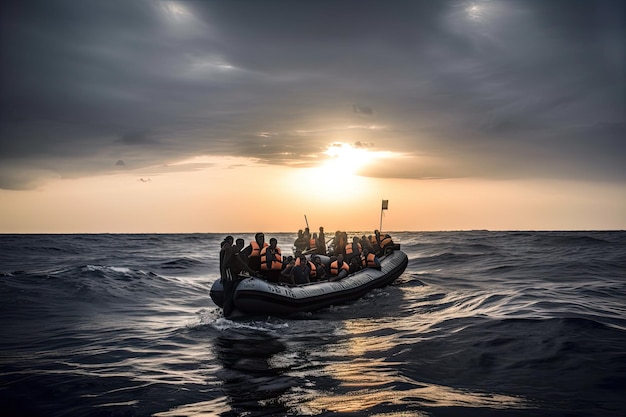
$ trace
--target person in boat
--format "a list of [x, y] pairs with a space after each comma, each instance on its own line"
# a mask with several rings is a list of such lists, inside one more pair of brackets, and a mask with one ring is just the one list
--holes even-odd
[[291, 263], [295, 261], [294, 257], [290, 255], [286, 257], [283, 257], [283, 263], [282, 270], [283, 270]]
[[286, 262], [284, 263], [283, 268], [280, 274], [279, 282], [284, 283], [293, 284], [292, 270], [295, 265], [295, 260], [292, 256], [288, 256], [287, 258], [286, 256]]
[[305, 255], [302, 255], [296, 259], [295, 262], [296, 266], [298, 266], [304, 263], [308, 266], [310, 272], [309, 273], [309, 282], [316, 282], [317, 280], [317, 267], [313, 261], [311, 260], [307, 260]]
[[325, 281], [329, 279], [329, 272], [319, 256], [314, 256], [313, 261], [314, 264], [316, 268], [316, 279], [318, 282], [321, 281]]
[[255, 238], [250, 243], [241, 253], [241, 257], [245, 260], [248, 266], [252, 269], [256, 271], [261, 271], [261, 251], [263, 248], [268, 246], [263, 233], [260, 232], [255, 234]]
[[306, 249], [304, 250], [309, 250], [310, 248], [309, 244], [311, 237], [311, 235], [309, 227], [308, 226], [304, 229], [303, 236], [306, 242]]
[[385, 233], [384, 237], [381, 237], [380, 244], [380, 249], [381, 255], [385, 253], [386, 248], [393, 245], [394, 244], [392, 239], [390, 235]]
[[360, 256], [353, 256], [348, 263], [349, 265], [349, 269], [348, 273], [351, 274], [355, 273], [361, 270], [362, 269]]
[[352, 259], [353, 258], [360, 258], [361, 253], [362, 251], [362, 247], [359, 241], [359, 238], [355, 236], [354, 238], [353, 236], [353, 242], [345, 245], [345, 259], [349, 264]]
[[326, 255], [327, 252], [325, 235], [324, 231], [324, 227], [320, 226], [319, 229], [318, 238], [318, 242], [316, 247], [317, 249], [317, 253], [322, 255]]
[[317, 233], [313, 233], [313, 235], [309, 241], [309, 249], [307, 249], [306, 253], [309, 254], [314, 255], [312, 254], [317, 254], [317, 248], [319, 244], [319, 240], [317, 236]]
[[244, 244], [244, 239], [237, 239], [237, 243], [233, 245], [233, 236], [227, 236], [221, 244], [220, 254], [219, 258], [220, 264], [220, 276], [222, 281], [226, 280], [235, 281], [240, 274], [244, 271], [248, 272], [251, 276], [257, 276], [258, 272], [250, 268], [241, 256], [241, 249]]
[[293, 285], [300, 285], [305, 284], [310, 282], [310, 269], [307, 261], [305, 255], [300, 255], [299, 257], [291, 261], [287, 267], [281, 272], [281, 280], [284, 280]]
[[277, 245], [277, 238], [271, 238], [269, 242], [269, 246], [266, 246], [261, 249], [261, 264], [260, 269], [263, 275], [271, 282], [279, 282], [280, 274], [283, 267], [283, 261], [280, 248]]
[[333, 240], [332, 244], [333, 248], [333, 255], [336, 256], [340, 254], [345, 254], [345, 246], [347, 243], [347, 233], [340, 231], [336, 231]]
[[[226, 270], [224, 263], [227, 252], [231, 251], [230, 247], [231, 247], [234, 240], [232, 236], [226, 236], [220, 244], [219, 261], [220, 281], [224, 282], [225, 280], [229, 278]], [[230, 279], [233, 279], [231, 274]], [[230, 272], [230, 270], [227, 271]]]
[[344, 255], [340, 253], [337, 256], [335, 260], [331, 262], [330, 267], [330, 281], [337, 281], [347, 276], [349, 272], [349, 266], [344, 260]]
[[340, 237], [340, 247], [341, 249], [339, 253], [343, 253], [344, 255], [344, 260], [345, 258], [345, 249], [347, 244], [349, 243], [348, 236], [347, 232], [343, 231], [345, 232], [341, 232]]
[[373, 252], [374, 251], [370, 240], [367, 236], [363, 235], [362, 236], [360, 241], [363, 251], [367, 249], [369, 252]]
[[373, 236], [370, 236], [370, 241], [374, 250], [374, 251], [377, 255], [381, 254], [381, 248], [380, 244], [381, 240], [380, 232], [376, 229]]
[[371, 268], [379, 270], [381, 269], [381, 264], [379, 259], [376, 255], [375, 253], [369, 251], [369, 249], [364, 249], [364, 250], [361, 256], [361, 264], [363, 268]]
[[233, 273], [233, 277], [238, 277], [244, 271], [255, 277], [260, 276], [258, 271], [254, 270], [248, 266], [246, 257], [242, 256], [242, 251], [244, 247], [245, 243], [244, 239], [238, 238], [235, 242], [233, 249], [235, 251], [236, 259], [231, 268], [231, 272]]
[[300, 229], [297, 233], [297, 237], [295, 241], [294, 242], [294, 256], [298, 256], [302, 253], [307, 250], [308, 244], [302, 229]]
[[256, 275], [255, 271], [251, 270], [239, 255], [239, 247], [233, 244], [233, 236], [227, 236], [222, 243], [219, 256], [220, 274], [220, 279], [224, 288], [224, 298], [223, 311], [225, 317], [229, 317], [234, 310], [233, 299], [234, 290], [240, 280], [239, 274], [245, 269], [252, 274]]

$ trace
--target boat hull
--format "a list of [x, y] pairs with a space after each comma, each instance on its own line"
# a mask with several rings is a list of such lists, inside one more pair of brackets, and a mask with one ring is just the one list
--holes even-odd
[[[233, 302], [236, 309], [245, 314], [265, 314], [284, 315], [299, 312], [313, 311], [333, 305], [344, 303], [361, 297], [373, 289], [388, 285], [400, 276], [404, 271], [408, 263], [408, 256], [400, 250], [393, 250], [381, 259], [381, 270], [367, 268], [335, 282], [326, 281], [298, 286], [290, 286], [268, 282], [258, 278], [246, 278], [240, 281], [233, 295]], [[212, 285], [210, 296], [218, 306], [223, 307], [223, 287], [219, 279]]]

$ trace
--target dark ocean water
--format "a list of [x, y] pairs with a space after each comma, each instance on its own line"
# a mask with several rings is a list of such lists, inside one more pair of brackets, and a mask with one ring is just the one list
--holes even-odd
[[[294, 317], [254, 317], [227, 321], [209, 298], [209, 288], [217, 276], [217, 258], [222, 234], [172, 235], [0, 235], [0, 413], [4, 416], [270, 416], [279, 415], [388, 416], [626, 416], [626, 232], [479, 232], [393, 233], [394, 239], [410, 257], [407, 270], [393, 285], [374, 291], [356, 302]], [[277, 238], [283, 249], [290, 248], [296, 234], [266, 234]], [[249, 241], [253, 234], [238, 235]]]

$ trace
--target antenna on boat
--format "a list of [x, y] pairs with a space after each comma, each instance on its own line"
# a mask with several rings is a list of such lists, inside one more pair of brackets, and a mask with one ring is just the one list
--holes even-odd
[[308, 229], [309, 227], [308, 220], [306, 214], [304, 215], [306, 226]]
[[382, 232], [382, 224], [383, 214], [384, 210], [388, 210], [388, 201], [390, 200], [384, 200], [383, 198], [382, 203], [381, 209], [380, 224], [379, 231]]

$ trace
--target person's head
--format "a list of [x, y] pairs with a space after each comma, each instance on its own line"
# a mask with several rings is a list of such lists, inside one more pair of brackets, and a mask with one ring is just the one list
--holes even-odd
[[353, 237], [353, 242], [356, 243], [359, 241], [359, 238], [356, 236]]
[[315, 256], [313, 259], [313, 262], [316, 264], [320, 264], [321, 262], [321, 258], [319, 256]]
[[318, 237], [317, 233], [313, 233], [312, 237], [314, 238], [314, 239]]
[[271, 238], [269, 242], [270, 246], [275, 247], [277, 246], [277, 239], [275, 238]]
[[306, 265], [307, 262], [306, 257], [307, 256], [302, 255], [301, 254], [299, 258], [300, 262], [300, 265]]
[[244, 246], [245, 244], [244, 239], [240, 238], [237, 238], [235, 242], [237, 247], [241, 250]]
[[233, 237], [229, 235], [224, 238], [224, 246], [232, 246], [233, 242], [234, 242], [234, 238]]
[[304, 236], [303, 235], [303, 230], [301, 229], [299, 229], [297, 233], [298, 237]]
[[337, 259], [338, 263], [342, 263], [344, 260], [344, 255], [341, 253], [340, 252], [337, 256]]
[[324, 228], [325, 227], [321, 226], [320, 225], [319, 230], [322, 234], [324, 232]]
[[265, 242], [264, 238], [265, 238], [263, 233], [261, 232], [255, 234], [255, 241], [260, 245], [261, 245]]

